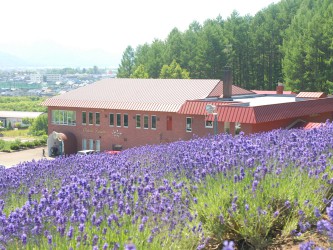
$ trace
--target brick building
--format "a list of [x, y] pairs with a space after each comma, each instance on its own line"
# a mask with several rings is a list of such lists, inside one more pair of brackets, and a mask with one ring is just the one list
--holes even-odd
[[[306, 95], [306, 99], [292, 94], [283, 94], [283, 86], [277, 86], [277, 93], [271, 94], [260, 94], [240, 88], [231, 84], [231, 78], [227, 73], [224, 81], [211, 79], [105, 79], [46, 100], [43, 105], [48, 106], [49, 124], [50, 144], [61, 141], [60, 149], [61, 153], [68, 154], [75, 153], [79, 150], [92, 149], [97, 151], [118, 150], [148, 144], [157, 144], [180, 140], [189, 140], [195, 135], [200, 137], [210, 134], [225, 132], [234, 134], [240, 130], [247, 134], [271, 130], [277, 128], [289, 128], [295, 126], [306, 126], [308, 122], [324, 122], [328, 119], [332, 120], [333, 108], [333, 98], [326, 98], [321, 95]], [[53, 146], [49, 144], [49, 154]]]

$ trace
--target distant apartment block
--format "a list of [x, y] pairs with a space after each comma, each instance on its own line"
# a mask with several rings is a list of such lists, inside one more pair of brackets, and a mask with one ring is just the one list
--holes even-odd
[[35, 73], [30, 75], [30, 81], [33, 82], [45, 82], [43, 81], [50, 82], [54, 82], [61, 81], [61, 77], [62, 78], [60, 74], [44, 74], [44, 75], [39, 73]]
[[30, 74], [30, 81], [33, 82], [37, 82], [35, 83], [39, 82], [43, 82], [44, 81], [43, 79], [43, 75], [39, 73], [34, 73], [36, 74]]
[[54, 82], [61, 81], [61, 75], [59, 74], [46, 74], [45, 77], [46, 78], [46, 82]]

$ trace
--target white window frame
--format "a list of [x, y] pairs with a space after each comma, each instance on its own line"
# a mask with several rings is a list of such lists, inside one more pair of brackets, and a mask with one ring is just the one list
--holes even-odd
[[143, 128], [145, 129], [149, 129], [149, 116], [148, 115], [144, 115], [143, 119], [144, 117], [143, 122]]
[[[121, 113], [116, 113], [116, 127], [121, 127], [122, 125]], [[119, 121], [119, 126], [118, 124]]]
[[[141, 128], [141, 116], [142, 115], [138, 114], [136, 116], [136, 128], [140, 129]], [[138, 122], [139, 120], [139, 124], [140, 126], [138, 126]]]
[[87, 148], [87, 141], [84, 137], [82, 140], [82, 150], [86, 150]]
[[[156, 130], [157, 128], [157, 116], [155, 115], [151, 115], [151, 128], [152, 130]], [[153, 126], [153, 120], [155, 120], [155, 126]]]
[[96, 140], [95, 143], [96, 152], [100, 152], [100, 140]]
[[[129, 117], [127, 113], [123, 114], [123, 126], [126, 128], [128, 128], [129, 121]], [[125, 125], [125, 117], [127, 117], [127, 125]]]
[[88, 140], [89, 144], [89, 150], [93, 150], [94, 148], [94, 140], [92, 139], [90, 139]]
[[224, 124], [224, 131], [225, 133], [229, 133], [230, 131], [230, 122], [225, 121]]
[[[93, 125], [94, 123], [94, 113], [92, 112], [88, 112], [88, 123], [89, 125]], [[91, 124], [90, 121], [90, 113], [92, 118]]]
[[76, 126], [76, 111], [70, 110], [52, 110], [51, 115], [51, 123], [54, 124], [59, 125]]
[[[99, 112], [96, 112], [95, 115], [95, 125], [99, 126], [100, 124], [100, 122], [101, 116]], [[97, 116], [99, 116], [99, 119], [97, 119]], [[99, 123], [97, 123], [98, 120]]]
[[205, 120], [205, 128], [213, 128], [214, 124], [214, 121], [209, 120]]
[[[186, 117], [186, 132], [192, 132], [193, 118], [191, 117]], [[191, 122], [188, 122], [189, 121]]]
[[[82, 121], [82, 125], [86, 125], [87, 123], [87, 112], [86, 111], [82, 111], [81, 116]], [[83, 113], [85, 113], [85, 122], [83, 122]]]
[[[109, 125], [110, 127], [114, 127], [115, 123], [115, 119], [113, 118], [115, 118], [114, 113], [109, 113]], [[113, 119], [113, 123], [111, 126], [111, 121], [110, 117], [111, 119], [111, 115]]]

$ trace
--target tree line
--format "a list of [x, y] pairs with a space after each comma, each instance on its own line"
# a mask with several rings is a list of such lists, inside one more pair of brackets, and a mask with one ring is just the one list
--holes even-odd
[[234, 84], [247, 89], [253, 89], [274, 90], [278, 82], [283, 82], [288, 89], [296, 92], [303, 91], [323, 91], [330, 94], [333, 90], [333, 2], [329, 0], [282, 0], [276, 4], [272, 4], [258, 12], [255, 16], [240, 16], [235, 10], [226, 20], [219, 16], [214, 19], [207, 19], [203, 24], [193, 21], [183, 33], [175, 27], [165, 40], [156, 39], [151, 43], [146, 43], [135, 48], [128, 46], [124, 52], [118, 71], [117, 78], [182, 78], [205, 79], [222, 79], [225, 65], [232, 67]]

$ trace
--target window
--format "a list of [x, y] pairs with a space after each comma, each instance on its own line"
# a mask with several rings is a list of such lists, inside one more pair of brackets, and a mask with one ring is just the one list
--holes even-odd
[[76, 111], [62, 110], [52, 110], [51, 115], [52, 116], [51, 118], [52, 124], [67, 125], [72, 125], [72, 126], [76, 125]]
[[100, 125], [100, 113], [95, 113], [95, 121], [96, 125]]
[[149, 127], [149, 123], [148, 125], [149, 121], [149, 116], [148, 115], [144, 115], [144, 129], [148, 129]]
[[87, 146], [87, 140], [86, 139], [82, 139], [82, 150], [86, 150]]
[[93, 125], [93, 113], [91, 112], [89, 112], [89, 125]]
[[229, 133], [230, 131], [230, 122], [224, 122], [224, 131], [225, 133]]
[[152, 115], [151, 118], [151, 129], [156, 129], [156, 120], [157, 120], [155, 115]]
[[84, 110], [82, 113], [82, 124], [85, 125], [86, 125], [86, 113]]
[[89, 149], [92, 150], [93, 150], [93, 139], [89, 139]]
[[111, 113], [109, 115], [109, 124], [110, 126], [114, 126], [114, 115], [115, 114]]
[[141, 115], [136, 115], [136, 128], [141, 128]]
[[124, 117], [124, 122], [123, 120], [124, 123], [124, 127], [128, 127], [128, 114], [124, 114], [123, 119]]
[[205, 123], [205, 127], [208, 128], [213, 128], [213, 121], [210, 120], [206, 120]]
[[117, 120], [117, 127], [121, 127], [121, 114], [119, 113], [116, 114]]
[[172, 116], [167, 116], [167, 130], [172, 130]]
[[190, 117], [186, 117], [186, 132], [192, 132], [192, 118]]
[[235, 124], [235, 134], [238, 135], [240, 133], [241, 129], [241, 123], [237, 122]]
[[67, 111], [67, 124], [70, 125], [76, 125], [76, 111]]
[[96, 146], [96, 151], [99, 152], [100, 152], [100, 140], [96, 140], [95, 142]]

